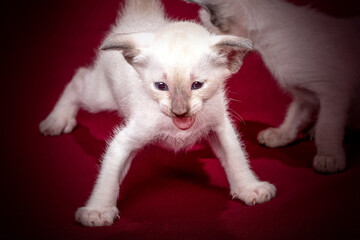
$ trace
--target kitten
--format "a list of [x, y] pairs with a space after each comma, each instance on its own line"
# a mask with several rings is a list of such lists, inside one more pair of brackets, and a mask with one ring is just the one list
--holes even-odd
[[[319, 13], [309, 8], [296, 6], [281, 0], [197, 0], [193, 1], [205, 8], [200, 10], [199, 15], [204, 25], [211, 31], [218, 33], [228, 33], [249, 38], [253, 43], [254, 49], [260, 53], [264, 62], [281, 87], [288, 91], [293, 97], [293, 101], [287, 110], [287, 114], [282, 124], [276, 128], [268, 128], [258, 134], [258, 141], [269, 147], [281, 147], [294, 142], [300, 132], [306, 130], [312, 124], [312, 120], [316, 115], [315, 132], [315, 142], [317, 149], [317, 153], [313, 161], [313, 166], [316, 171], [324, 173], [334, 173], [346, 169], [346, 159], [343, 144], [344, 132], [347, 121], [358, 122], [348, 118], [349, 113], [360, 112], [354, 106], [358, 102], [360, 73], [359, 68], [360, 63], [359, 32], [359, 19], [339, 19]], [[349, 110], [349, 106], [355, 108]]]
[[45, 135], [56, 135], [70, 132], [76, 125], [75, 115], [80, 107], [95, 112], [106, 110], [118, 110], [125, 118], [125, 124], [116, 130], [103, 158], [101, 169], [92, 193], [85, 206], [78, 209], [75, 215], [76, 221], [86, 226], [96, 226], [111, 225], [119, 214], [116, 205], [119, 189], [119, 185], [124, 178], [136, 153], [147, 144], [157, 144], [178, 151], [192, 145], [201, 138], [207, 139], [216, 155], [223, 165], [229, 181], [232, 195], [250, 205], [267, 201], [275, 196], [276, 190], [272, 184], [260, 181], [250, 169], [246, 154], [227, 112], [227, 101], [224, 89], [225, 80], [240, 68], [244, 56], [251, 48], [251, 42], [243, 38], [225, 35], [214, 36], [203, 27], [193, 22], [177, 22], [166, 19], [160, 0], [127, 0], [123, 10], [102, 45], [93, 66], [88, 68], [80, 68], [68, 85], [51, 113], [40, 125], [40, 131]]

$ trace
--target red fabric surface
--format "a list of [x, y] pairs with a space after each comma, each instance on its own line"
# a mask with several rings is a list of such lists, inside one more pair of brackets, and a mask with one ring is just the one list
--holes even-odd
[[[232, 100], [230, 106], [249, 155], [252, 168], [261, 179], [273, 183], [277, 188], [277, 197], [267, 203], [249, 207], [240, 202], [230, 199], [228, 183], [222, 167], [206, 144], [198, 144], [189, 152], [175, 154], [154, 146], [147, 147], [137, 155], [122, 186], [118, 206], [122, 217], [111, 227], [85, 228], [75, 224], [74, 213], [88, 198], [96, 177], [100, 159], [112, 130], [122, 120], [114, 113], [90, 114], [81, 110], [78, 116], [78, 126], [73, 133], [56, 137], [43, 137], [38, 131], [38, 124], [51, 110], [67, 82], [71, 79], [76, 68], [92, 63], [94, 52], [110, 25], [114, 21], [119, 4], [118, 0], [99, 1], [93, 0], [63, 1], [14, 2], [3, 7], [1, 92], [1, 168], [2, 232], [2, 239], [86, 239], [314, 239], [360, 239], [360, 226], [358, 218], [360, 211], [360, 168], [359, 139], [353, 134], [347, 137], [348, 163], [349, 168], [343, 173], [332, 175], [321, 175], [314, 172], [311, 165], [315, 150], [313, 141], [301, 141], [286, 148], [270, 149], [257, 145], [256, 135], [263, 128], [279, 124], [282, 120], [290, 98], [280, 90], [257, 54], [250, 54], [239, 72], [228, 81], [228, 94]], [[337, 16], [353, 16], [360, 13], [355, 1], [291, 0], [300, 5], [312, 3], [321, 10]], [[164, 0], [168, 15], [180, 19], [194, 19], [197, 15], [197, 7], [178, 0]]]

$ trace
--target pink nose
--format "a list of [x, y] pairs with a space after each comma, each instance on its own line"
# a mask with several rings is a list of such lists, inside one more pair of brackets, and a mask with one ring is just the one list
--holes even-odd
[[175, 88], [174, 92], [173, 93], [171, 105], [171, 112], [177, 117], [186, 117], [190, 110], [190, 107], [188, 102], [189, 98], [189, 96], [183, 89], [179, 88]]

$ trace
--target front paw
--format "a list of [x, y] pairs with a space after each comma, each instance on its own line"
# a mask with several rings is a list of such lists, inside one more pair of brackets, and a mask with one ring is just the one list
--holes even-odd
[[313, 162], [313, 166], [316, 171], [322, 173], [336, 173], [345, 170], [346, 166], [346, 162], [345, 157], [337, 157], [329, 155], [323, 155], [320, 154], [316, 155]]
[[263, 203], [268, 201], [275, 197], [276, 193], [276, 189], [275, 186], [267, 182], [256, 182], [256, 183], [240, 188], [240, 189], [233, 192], [233, 190], [231, 193], [233, 197], [239, 199], [243, 201], [248, 205], [253, 205]]
[[75, 214], [75, 218], [76, 222], [80, 223], [84, 226], [92, 227], [99, 226], [109, 226], [113, 224], [115, 219], [119, 217], [118, 213], [119, 213], [118, 209], [115, 207], [111, 207], [99, 209], [88, 207], [82, 207], [77, 210]]
[[294, 141], [296, 137], [297, 136], [291, 136], [286, 132], [278, 128], [269, 128], [262, 131], [258, 134], [258, 142], [268, 147], [274, 148], [279, 147], [285, 146]]
[[47, 118], [40, 123], [39, 128], [41, 133], [46, 136], [50, 135], [51, 136], [59, 135], [62, 133], [67, 133], [71, 132], [76, 125], [76, 120], [73, 118], [68, 118], [61, 116], [57, 116], [49, 115]]

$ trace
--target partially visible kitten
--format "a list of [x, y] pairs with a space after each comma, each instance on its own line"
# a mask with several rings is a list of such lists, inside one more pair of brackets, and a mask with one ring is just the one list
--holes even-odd
[[[315, 141], [317, 149], [317, 154], [312, 163], [316, 171], [326, 173], [334, 173], [346, 169], [346, 159], [343, 146], [344, 130], [347, 121], [351, 120], [355, 125], [360, 119], [347, 119], [349, 108], [359, 104], [360, 56], [360, 49], [359, 45], [360, 35], [360, 19], [338, 19], [315, 11], [306, 7], [299, 7], [281, 0], [196, 0], [191, 2], [195, 2], [204, 7], [199, 13], [202, 22], [209, 30], [219, 33], [228, 33], [249, 38], [253, 43], [254, 47], [261, 55], [266, 65], [282, 87], [292, 94], [293, 99], [283, 123], [278, 128], [269, 128], [259, 133], [258, 138], [259, 142], [269, 147], [281, 147], [293, 142], [297, 138], [298, 133], [307, 129], [312, 122], [313, 117], [317, 116], [315, 127]], [[351, 112], [359, 111], [354, 108]]]
[[173, 22], [165, 18], [163, 8], [159, 0], [127, 0], [123, 10], [108, 36], [103, 43], [93, 66], [88, 68], [81, 68], [67, 86], [52, 112], [40, 125], [40, 131], [46, 135], [56, 135], [71, 132], [76, 123], [75, 119], [77, 111], [81, 107], [93, 112], [105, 110], [118, 110], [125, 118], [125, 124], [117, 129], [104, 155], [100, 172], [91, 196], [84, 207], [78, 209], [75, 220], [86, 226], [96, 226], [111, 225], [119, 213], [116, 205], [119, 189], [119, 184], [124, 178], [137, 151], [147, 144], [157, 143], [170, 149], [177, 151], [192, 145], [202, 137], [208, 140], [214, 152], [220, 160], [228, 177], [232, 195], [250, 205], [267, 201], [275, 196], [276, 190], [272, 184], [259, 181], [255, 174], [250, 170], [246, 154], [228, 115], [224, 84], [226, 79], [240, 68], [244, 56], [251, 48], [251, 41], [242, 38], [231, 36], [214, 36], [200, 25], [190, 22]]

